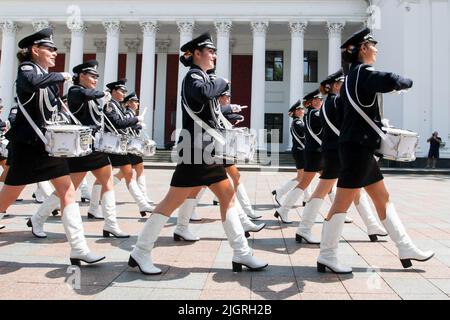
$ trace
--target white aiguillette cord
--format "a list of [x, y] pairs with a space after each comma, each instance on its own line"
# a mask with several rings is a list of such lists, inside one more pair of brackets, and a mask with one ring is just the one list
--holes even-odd
[[48, 140], [47, 139], [42, 132], [37, 126], [30, 116], [26, 110], [25, 111], [24, 105], [27, 105], [34, 97], [36, 93], [37, 92], [34, 92], [28, 101], [23, 105], [22, 104], [20, 101], [19, 97], [17, 97], [17, 99], [18, 105], [21, 111], [27, 120], [38, 136], [42, 141], [46, 146], [48, 144]]

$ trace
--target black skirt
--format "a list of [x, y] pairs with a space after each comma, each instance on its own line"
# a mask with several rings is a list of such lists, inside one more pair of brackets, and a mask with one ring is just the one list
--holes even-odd
[[304, 167], [304, 171], [307, 172], [318, 172], [322, 170], [323, 164], [322, 153], [320, 152], [308, 151], [304, 151], [304, 162], [305, 160]]
[[294, 149], [293, 147], [292, 151], [292, 155], [295, 161], [297, 171], [298, 170], [304, 169], [304, 151], [302, 150]]
[[128, 154], [128, 157], [130, 161], [133, 166], [138, 164], [143, 163], [143, 158], [140, 156], [139, 156], [132, 154]]
[[340, 162], [338, 150], [328, 150], [330, 151], [326, 151], [322, 152], [323, 164], [322, 175], [321, 173], [320, 179], [338, 179], [340, 170]]
[[69, 158], [67, 159], [69, 167], [71, 173], [87, 172], [99, 169], [112, 164], [107, 156], [109, 155], [99, 152], [95, 151], [88, 155], [83, 157]]
[[66, 158], [50, 157], [41, 145], [36, 146], [18, 142], [14, 142], [10, 149], [10, 167], [4, 184], [15, 186], [25, 185], [53, 179], [71, 174]]
[[174, 187], [186, 187], [207, 186], [228, 179], [225, 168], [223, 164], [186, 164], [182, 163], [177, 165], [171, 181], [170, 185]]
[[361, 188], [383, 180], [383, 175], [382, 175], [376, 159], [375, 160], [373, 150], [355, 143], [344, 143], [339, 146], [339, 153], [341, 168], [337, 184], [337, 187], [344, 188]]
[[118, 167], [131, 164], [130, 157], [129, 159], [128, 155], [109, 154], [108, 154], [108, 156], [110, 160], [113, 167]]

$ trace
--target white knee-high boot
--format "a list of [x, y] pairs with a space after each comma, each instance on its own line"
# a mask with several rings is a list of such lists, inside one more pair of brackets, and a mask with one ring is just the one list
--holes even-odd
[[32, 228], [32, 233], [35, 237], [40, 238], [46, 238], [47, 236], [44, 230], [44, 225], [50, 214], [60, 206], [60, 201], [59, 197], [57, 197], [55, 193], [52, 193], [39, 207], [37, 212], [27, 221], [27, 226]]
[[370, 205], [368, 198], [366, 194], [361, 192], [359, 199], [359, 203], [354, 202], [355, 206], [363, 221], [367, 229], [368, 236], [373, 243], [378, 240], [377, 236], [383, 237], [388, 235], [386, 231], [378, 221]]
[[114, 190], [110, 190], [103, 193], [102, 199], [102, 210], [104, 217], [103, 237], [108, 237], [111, 235], [117, 238], [127, 238], [130, 236], [123, 232], [120, 228], [117, 222], [116, 213], [116, 203]]
[[226, 219], [223, 223], [223, 226], [228, 240], [230, 245], [233, 250], [233, 259], [232, 257], [233, 272], [238, 272], [242, 271], [242, 267], [243, 265], [252, 270], [259, 270], [267, 267], [267, 263], [256, 258], [252, 256], [252, 253], [244, 233], [244, 230], [238, 216], [238, 214], [235, 208], [232, 207], [227, 210]]
[[144, 196], [146, 201], [150, 204], [154, 204], [154, 201], [149, 198], [148, 195], [147, 189], [146, 180], [145, 174], [140, 175], [142, 176], [137, 177], [137, 182]]
[[145, 217], [147, 213], [151, 213], [153, 210], [155, 208], [146, 201], [144, 196], [135, 179], [132, 179], [130, 183], [128, 185], [128, 189], [130, 193], [134, 199], [139, 208], [140, 213], [142, 217]]
[[386, 210], [386, 220], [381, 221], [386, 229], [390, 237], [394, 242], [398, 248], [399, 256], [401, 262], [404, 268], [407, 268], [412, 266], [411, 260], [422, 261], [426, 261], [434, 256], [434, 252], [430, 251], [422, 251], [416, 247], [407, 233], [399, 217], [393, 204], [388, 202]]
[[[6, 211], [2, 212], [0, 212], [0, 221], [3, 218], [8, 216], [9, 214], [6, 213]], [[0, 182], [0, 191], [1, 191], [4, 185], [4, 182]], [[5, 227], [4, 225], [0, 225], [0, 229], [6, 228]]]
[[89, 189], [88, 182], [87, 184], [86, 176], [82, 181], [79, 188], [81, 193], [81, 202], [83, 202], [90, 201], [91, 193]]
[[37, 183], [37, 188], [34, 193], [33, 196], [34, 197], [36, 202], [39, 203], [43, 203], [53, 192], [54, 191], [49, 181], [43, 181]]
[[206, 190], [206, 188], [202, 188], [202, 189], [198, 194], [196, 198], [196, 202], [191, 214], [190, 221], [201, 221], [202, 219], [198, 214], [196, 209], [197, 209], [198, 204], [203, 195]]
[[[337, 189], [335, 185], [330, 192], [328, 194], [329, 199], [331, 203], [331, 205], [334, 201], [336, 194]], [[353, 219], [347, 215], [346, 215], [345, 219], [345, 223], [352, 223], [353, 221]]]
[[319, 256], [317, 260], [317, 268], [319, 272], [325, 272], [327, 267], [330, 270], [335, 273], [342, 274], [352, 273], [352, 268], [344, 265], [341, 265], [338, 260], [338, 249], [339, 239], [340, 239], [345, 221], [345, 217], [346, 213], [335, 213], [329, 221], [325, 220], [324, 221], [321, 238], [320, 248], [320, 252]]
[[312, 193], [312, 189], [311, 184], [306, 188], [305, 189], [303, 195], [302, 206], [305, 206], [308, 201], [309, 203]]
[[177, 224], [173, 236], [175, 241], [185, 240], [191, 242], [200, 240], [200, 238], [189, 231], [189, 221], [195, 206], [197, 202], [196, 198], [187, 198], [179, 208], [178, 211]]
[[316, 238], [311, 234], [311, 230], [315, 222], [317, 216], [320, 212], [320, 210], [325, 200], [318, 198], [312, 198], [306, 205], [304, 209], [302, 214], [302, 218], [299, 224], [298, 228], [296, 232], [296, 241], [299, 242], [305, 241], [310, 244], [320, 244], [320, 240]]
[[255, 214], [254, 210], [253, 210], [251, 202], [248, 196], [245, 188], [243, 184], [239, 183], [236, 189], [236, 196], [242, 208], [247, 215], [252, 219], [258, 219], [262, 217], [263, 216], [259, 215]]
[[297, 179], [293, 179], [286, 182], [286, 183], [279, 188], [272, 191], [272, 195], [273, 195], [275, 200], [280, 207], [281, 205], [281, 198], [288, 192], [294, 188], [298, 184], [298, 180]]
[[68, 205], [64, 208], [63, 214], [61, 219], [65, 230], [66, 236], [71, 247], [70, 259], [72, 265], [80, 265], [82, 261], [90, 264], [95, 263], [104, 259], [104, 256], [97, 255], [91, 252], [88, 247], [86, 241], [83, 228], [79, 207], [77, 203], [73, 203]]
[[92, 190], [88, 212], [88, 219], [105, 219], [101, 210], [100, 203], [101, 194], [102, 186], [99, 184], [94, 184], [92, 188]]
[[288, 193], [281, 207], [277, 209], [274, 215], [276, 218], [280, 217], [281, 221], [284, 223], [288, 224], [292, 223], [288, 216], [290, 211], [303, 192], [303, 190], [299, 188], [294, 188]]
[[235, 209], [237, 210], [239, 218], [245, 233], [246, 238], [250, 237], [250, 233], [248, 232], [258, 232], [265, 228], [266, 224], [264, 223], [257, 224], [253, 223], [245, 213], [241, 206], [240, 206], [239, 202], [235, 202]]
[[157, 213], [153, 213], [148, 219], [145, 224], [144, 227], [139, 236], [135, 247], [130, 256], [128, 264], [131, 267], [138, 267], [142, 273], [148, 275], [152, 275], [161, 274], [161, 270], [153, 265], [151, 257], [151, 252], [158, 237], [162, 229], [170, 217]]

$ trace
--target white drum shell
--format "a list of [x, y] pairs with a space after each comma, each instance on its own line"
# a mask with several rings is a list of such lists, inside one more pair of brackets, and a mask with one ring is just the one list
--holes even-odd
[[216, 139], [214, 142], [215, 156], [219, 158], [228, 159], [233, 159], [243, 161], [249, 161], [253, 160], [256, 149], [256, 137], [252, 134], [246, 128], [238, 129], [223, 129], [219, 131], [225, 140], [226, 141], [225, 145], [220, 144]]
[[46, 127], [45, 136], [48, 142], [45, 149], [51, 157], [80, 157], [88, 155], [92, 152], [92, 129], [86, 126], [72, 125], [51, 125]]
[[416, 156], [415, 154], [419, 139], [419, 137], [417, 133], [411, 131], [393, 128], [383, 128], [383, 131], [386, 133], [388, 141], [381, 140], [380, 148], [375, 152], [384, 156], [382, 157], [385, 159], [402, 162], [410, 162], [415, 160]]
[[8, 140], [3, 138], [0, 138], [0, 156], [7, 158], [8, 156], [8, 151], [7, 147], [8, 143]]
[[100, 152], [112, 154], [118, 154], [123, 155], [127, 154], [128, 136], [118, 134], [106, 132], [96, 132], [95, 136], [94, 149]]

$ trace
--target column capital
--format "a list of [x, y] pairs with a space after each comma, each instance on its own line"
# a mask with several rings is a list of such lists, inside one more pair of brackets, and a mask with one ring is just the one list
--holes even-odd
[[299, 37], [303, 37], [305, 33], [307, 26], [307, 22], [305, 21], [297, 20], [293, 20], [289, 22], [289, 27], [291, 35], [292, 36]]
[[146, 21], [142, 21], [139, 23], [141, 30], [144, 34], [145, 35], [151, 35], [155, 36], [157, 31], [159, 30], [158, 22], [153, 20], [150, 20]]
[[109, 34], [114, 35], [118, 35], [123, 28], [119, 20], [106, 20], [102, 22], [102, 23], [108, 35]]
[[82, 20], [78, 18], [79, 19], [72, 19], [67, 21], [67, 25], [68, 29], [70, 29], [72, 34], [74, 34], [83, 35], [87, 30], [87, 28], [85, 24]]
[[97, 52], [105, 52], [106, 46], [106, 40], [104, 39], [94, 39], [94, 42], [93, 42]]
[[4, 21], [0, 21], [0, 29], [4, 32], [2, 33], [7, 33], [14, 34], [21, 29], [21, 25], [20, 27], [16, 22], [9, 20], [2, 20]]
[[168, 52], [168, 48], [170, 44], [170, 40], [157, 40], [156, 43], [157, 53], [166, 53]]
[[229, 36], [232, 26], [232, 21], [228, 20], [217, 20], [213, 22], [216, 29], [217, 35]]
[[177, 21], [177, 26], [180, 33], [192, 33], [194, 29], [194, 22], [192, 21]]
[[335, 35], [340, 35], [345, 25], [345, 22], [327, 21], [327, 27], [328, 33], [330, 36]]
[[51, 25], [49, 21], [45, 19], [37, 19], [32, 21], [32, 25], [35, 32], [39, 31], [45, 28], [51, 27]]
[[128, 52], [136, 52], [140, 44], [140, 40], [138, 39], [125, 39], [125, 45], [128, 49]]
[[265, 36], [268, 28], [269, 22], [265, 20], [257, 20], [251, 22], [251, 28], [253, 32], [254, 35], [261, 36]]

